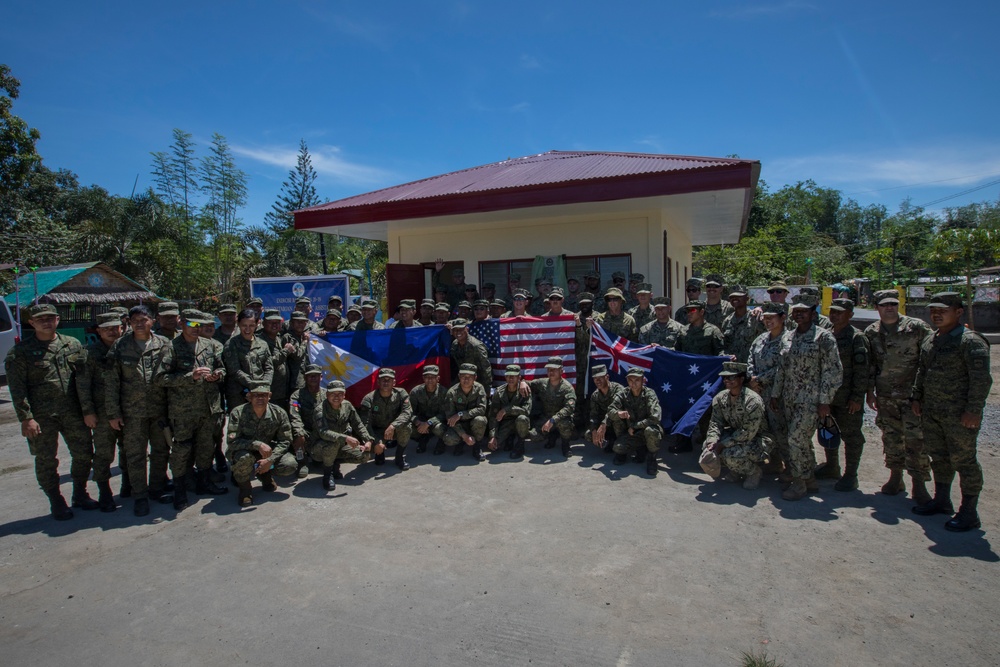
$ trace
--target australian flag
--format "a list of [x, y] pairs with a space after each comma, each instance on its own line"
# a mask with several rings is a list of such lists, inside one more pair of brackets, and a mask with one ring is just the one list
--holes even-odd
[[606, 364], [611, 379], [627, 387], [626, 374], [631, 367], [640, 367], [645, 371], [647, 384], [658, 396], [662, 410], [662, 425], [668, 433], [689, 436], [721, 387], [720, 370], [729, 357], [695, 355], [678, 352], [654, 345], [640, 345], [609, 334], [595, 323], [592, 330], [590, 364]]

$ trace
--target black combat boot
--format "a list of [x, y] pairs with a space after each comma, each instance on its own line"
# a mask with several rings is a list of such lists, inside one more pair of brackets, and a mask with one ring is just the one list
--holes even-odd
[[641, 464], [645, 462], [647, 457], [647, 449], [643, 446], [638, 446], [636, 450], [633, 455], [633, 462]]
[[840, 471], [839, 452], [839, 448], [824, 448], [826, 458], [826, 462], [817, 466], [814, 470], [814, 477], [817, 479], [839, 479], [841, 476]]
[[199, 495], [225, 495], [229, 490], [225, 487], [219, 486], [213, 481], [211, 476], [212, 470], [210, 468], [203, 470], [196, 471], [195, 493]]
[[569, 458], [571, 455], [571, 447], [569, 439], [564, 438], [560, 438], [561, 442], [561, 452], [564, 457]]
[[693, 447], [692, 440], [690, 436], [677, 435], [675, 444], [668, 447], [668, 451], [672, 453], [678, 453], [693, 452]]
[[87, 490], [87, 480], [73, 482], [74, 489], [72, 497], [72, 507], [82, 509], [87, 511], [97, 509], [100, 507], [99, 503], [91, 498]]
[[336, 488], [336, 483], [333, 476], [334, 468], [333, 466], [323, 466], [323, 472], [322, 485], [324, 490], [331, 491]]
[[334, 480], [340, 480], [344, 477], [341, 471], [340, 464], [339, 462], [335, 462], [333, 467], [333, 471], [332, 475]]
[[463, 455], [464, 451], [464, 446], [465, 446], [463, 442], [459, 442], [454, 448], [453, 455], [457, 457]]
[[646, 469], [646, 473], [652, 477], [656, 477], [658, 470], [657, 460], [656, 453], [652, 452], [648, 452], [645, 457]]
[[476, 441], [472, 447], [472, 456], [475, 460], [480, 462], [486, 460], [486, 456], [483, 452], [482, 441]]
[[445, 452], [446, 446], [443, 440], [439, 438], [435, 448], [433, 451], [433, 455], [439, 455]]
[[520, 437], [516, 437], [515, 440], [512, 451], [509, 455], [511, 459], [516, 459], [520, 458], [524, 456], [525, 444], [525, 439]]
[[546, 441], [544, 445], [544, 449], [551, 449], [555, 447], [558, 436], [558, 431], [552, 430], [547, 434]]
[[188, 489], [186, 482], [187, 475], [176, 477], [175, 482], [175, 490], [173, 496], [173, 506], [176, 511], [181, 511], [189, 506], [187, 494]]
[[173, 494], [164, 490], [150, 488], [148, 491], [148, 497], [161, 503], [162, 504], [171, 504], [173, 501]]
[[945, 529], [954, 532], [964, 532], [980, 528], [981, 522], [977, 512], [978, 495], [967, 495], [963, 494], [961, 504], [958, 513], [944, 525]]
[[605, 444], [602, 449], [603, 452], [608, 454], [613, 453], [613, 442], [609, 440]]
[[397, 468], [398, 468], [402, 471], [408, 470], [410, 466], [405, 457], [405, 448], [401, 447], [398, 447], [395, 454], [394, 458], [394, 462]]
[[277, 491], [277, 485], [273, 477], [273, 473], [270, 468], [268, 471], [257, 476], [262, 485], [262, 490], [269, 492]]
[[72, 519], [74, 515], [72, 511], [68, 506], [58, 487], [53, 490], [45, 492], [50, 499], [50, 509], [52, 517], [58, 521], [62, 521]]
[[220, 446], [216, 450], [214, 455], [215, 459], [215, 470], [219, 473], [224, 473], [229, 471], [229, 466], [225, 456]]
[[149, 500], [145, 498], [137, 498], [134, 503], [134, 516], [141, 517], [148, 515], [150, 512], [150, 507]]
[[132, 492], [126, 459], [123, 450], [119, 449], [118, 464], [120, 471], [120, 479], [121, 483], [120, 490], [120, 498], [127, 498], [131, 497]]
[[923, 516], [928, 516], [938, 514], [954, 514], [954, 508], [950, 497], [951, 489], [951, 484], [947, 483], [935, 482], [935, 491], [934, 498], [925, 504], [912, 507], [911, 511], [915, 514]]
[[503, 447], [503, 451], [509, 452], [513, 450], [515, 442], [516, 442], [517, 436], [508, 437], [504, 443]]
[[107, 513], [114, 512], [117, 508], [109, 480], [105, 480], [105, 481], [97, 483], [99, 494], [98, 502], [100, 511]]
[[237, 500], [239, 505], [243, 507], [249, 506], [253, 504], [252, 491], [251, 484], [249, 480], [238, 484]]
[[627, 454], [623, 453], [616, 453], [612, 462], [616, 465], [622, 465], [626, 463], [627, 459]]
[[374, 464], [378, 466], [384, 465], [386, 461], [385, 453], [384, 449], [382, 452], [374, 455]]
[[431, 435], [429, 434], [425, 434], [417, 436], [417, 442], [416, 453], [423, 453], [426, 451]]

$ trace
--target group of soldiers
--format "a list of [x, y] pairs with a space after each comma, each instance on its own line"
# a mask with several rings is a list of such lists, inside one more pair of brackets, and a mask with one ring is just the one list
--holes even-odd
[[[418, 451], [470, 453], [477, 462], [500, 450], [522, 458], [528, 439], [569, 456], [575, 434], [613, 456], [615, 466], [632, 459], [654, 477], [663, 432], [661, 406], [640, 368], [630, 370], [626, 387], [611, 380], [606, 367], [588, 364], [593, 324], [629, 340], [695, 354], [727, 357], [721, 373], [724, 385], [702, 422], [701, 466], [711, 477], [742, 481], [744, 488], [755, 489], [765, 474], [778, 475], [787, 501], [818, 491], [817, 479], [834, 478], [837, 491], [855, 490], [864, 440], [861, 427], [865, 404], [876, 411], [890, 480], [881, 489], [892, 496], [904, 490], [903, 469], [909, 473], [916, 514], [954, 513], [946, 525], [951, 531], [978, 528], [977, 499], [983, 483], [975, 444], [990, 383], [988, 344], [958, 323], [964, 307], [957, 294], [943, 293], [930, 306], [936, 332], [920, 320], [899, 315], [895, 289], [875, 293], [880, 320], [862, 332], [850, 325], [855, 304], [849, 299], [834, 299], [829, 318], [818, 313], [819, 290], [805, 287], [787, 304], [789, 289], [779, 281], [768, 287], [769, 303], [750, 309], [747, 289], [714, 276], [687, 281], [685, 303], [672, 315], [669, 297], [654, 297], [642, 274], [615, 274], [599, 299], [600, 274], [592, 272], [562, 288], [540, 279], [535, 294], [519, 288], [519, 275], [511, 274], [506, 302], [494, 298], [488, 283], [482, 294], [455, 271], [450, 285], [435, 285], [436, 300], [401, 300], [388, 327], [443, 324], [451, 330], [452, 377], [442, 378], [438, 366], [423, 367], [423, 383], [409, 391], [397, 386], [392, 368], [378, 369], [377, 387], [356, 406], [346, 399], [346, 386], [335, 379], [322, 388], [323, 369], [308, 362], [309, 337], [330, 332], [382, 329], [375, 301], [364, 300], [344, 311], [340, 296], [331, 296], [323, 319], [314, 323], [310, 299], [299, 299], [288, 321], [253, 298], [242, 311], [226, 303], [214, 315], [162, 302], [155, 313], [144, 305], [99, 315], [96, 341], [87, 347], [57, 332], [58, 315], [53, 305], [32, 305], [27, 314], [35, 334], [14, 346], [6, 360], [12, 398], [35, 461], [37, 479], [59, 521], [73, 516], [58, 486], [57, 436], [61, 432], [72, 456], [73, 508], [116, 510], [109, 472], [117, 449], [122, 477], [121, 498], [133, 497], [136, 516], [148, 515], [150, 498], [185, 509], [189, 492], [222, 496], [226, 471], [242, 506], [253, 504], [253, 479], [264, 492], [276, 490], [275, 475], [309, 476], [310, 465], [321, 469], [323, 489], [334, 490], [342, 462], [385, 464], [388, 449], [400, 471], [410, 468], [405, 453], [412, 439]], [[574, 317], [578, 368], [589, 368], [593, 391], [586, 396], [583, 381], [574, 388], [563, 376], [563, 358], [549, 358], [544, 377], [527, 381], [518, 365], [506, 366], [503, 385], [495, 387], [486, 347], [467, 330], [478, 319], [529, 315]], [[955, 514], [949, 490], [956, 471], [961, 479], [962, 504]], [[817, 467], [813, 443], [818, 429], [827, 460]], [[677, 438], [670, 452], [693, 451], [691, 438]], [[86, 490], [91, 471], [99, 492], [96, 502]], [[936, 493], [931, 497], [925, 486], [933, 469]], [[844, 444], [844, 470], [840, 469], [840, 441]]]

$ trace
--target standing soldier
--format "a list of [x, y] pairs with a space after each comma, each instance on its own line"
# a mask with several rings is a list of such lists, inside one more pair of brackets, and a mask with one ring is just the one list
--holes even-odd
[[[589, 398], [589, 422], [584, 438], [607, 453], [612, 452], [615, 441], [622, 435], [618, 430], [618, 422], [611, 419], [610, 406], [619, 395], [625, 391], [625, 387], [619, 383], [611, 381], [605, 365], [595, 365], [591, 370], [591, 377], [596, 388]], [[608, 429], [611, 425], [611, 433], [609, 438]]]
[[[122, 334], [121, 320], [117, 313], [107, 312], [97, 316], [97, 339], [87, 347], [87, 361], [78, 369], [76, 386], [85, 425], [92, 430], [94, 447], [93, 476], [99, 490], [99, 504], [101, 512], [114, 512], [116, 507], [110, 484], [110, 467], [121, 442], [121, 433], [111, 428], [105, 406], [106, 396], [106, 383], [104, 375], [109, 369], [108, 350]], [[122, 471], [122, 487], [127, 489], [128, 481], [126, 460], [122, 452], [119, 465]]]
[[487, 391], [492, 385], [492, 366], [488, 356], [488, 351], [483, 343], [468, 333], [468, 323], [465, 319], [459, 318], [451, 322], [451, 330], [453, 339], [450, 349], [450, 355], [453, 367], [458, 370], [465, 364], [473, 364], [477, 369], [477, 380]]
[[[814, 286], [805, 286], [800, 288], [799, 293], [792, 298], [792, 303], [798, 303], [803, 297], [812, 297], [817, 305], [822, 301], [822, 295], [820, 289]], [[817, 326], [832, 331], [833, 327], [831, 320], [817, 310], [816, 314], [814, 318]], [[790, 329], [795, 327], [793, 321], [789, 326]]]
[[385, 328], [383, 323], [376, 320], [377, 308], [377, 303], [373, 300], [367, 299], [362, 301], [360, 308], [361, 309], [362, 319], [357, 321], [348, 327], [351, 330], [359, 331], [372, 330], [382, 330]]
[[[601, 285], [601, 275], [599, 271], [590, 271], [584, 274], [584, 285], [586, 292], [596, 296], [600, 295], [603, 291]], [[603, 312], [606, 308], [603, 300], [597, 299], [593, 304], [593, 308], [594, 312]]]
[[564, 297], [563, 307], [567, 310], [575, 313], [578, 309], [578, 301], [581, 288], [580, 280], [575, 276], [569, 276], [567, 279], [567, 291]]
[[435, 305], [434, 299], [423, 299], [420, 304], [418, 321], [423, 326], [429, 326], [434, 323], [433, 320], [433, 316]]
[[[130, 309], [130, 323], [133, 331], [116, 340], [109, 352], [110, 369], [106, 376], [106, 407], [111, 427], [122, 432], [133, 496], [135, 500], [134, 512], [137, 517], [149, 514], [149, 498], [171, 503], [174, 497], [167, 493], [167, 469], [170, 451], [164, 432], [167, 425], [167, 409], [164, 389], [153, 384], [163, 348], [170, 343], [168, 339], [152, 333], [153, 315], [146, 306], [140, 305]], [[149, 463], [148, 486], [147, 481], [147, 455]]]
[[304, 385], [291, 394], [289, 415], [293, 438], [291, 448], [297, 463], [297, 478], [305, 478], [308, 474], [308, 465], [316, 437], [317, 413], [321, 408], [324, 397], [321, 387], [322, 370], [318, 365], [308, 364], [303, 371]]
[[275, 309], [268, 309], [264, 311], [263, 330], [257, 337], [266, 344], [270, 355], [273, 372], [270, 388], [272, 404], [287, 410], [289, 393], [289, 378], [287, 362], [289, 356], [296, 354], [298, 349], [292, 342], [286, 339], [286, 335], [280, 332], [284, 322], [279, 310]]
[[465, 444], [471, 446], [473, 458], [480, 462], [486, 459], [482, 451], [488, 425], [487, 414], [489, 400], [485, 388], [475, 380], [477, 370], [475, 364], [463, 363], [459, 370], [459, 381], [446, 392], [445, 407], [448, 429], [434, 451], [435, 455], [442, 453], [446, 446], [454, 446], [454, 455], [459, 456], [463, 453]]
[[[762, 474], [759, 463], [766, 458], [771, 445], [763, 402], [757, 393], [745, 386], [747, 365], [739, 362], [724, 362], [720, 375], [725, 388], [712, 399], [711, 420], [703, 447], [705, 452], [711, 451], [733, 474], [744, 477], [743, 488], [749, 490], [758, 488]], [[717, 476], [703, 465], [709, 475]], [[704, 453], [701, 460], [705, 460]]]
[[408, 470], [410, 466], [405, 457], [405, 450], [411, 436], [411, 422], [413, 415], [407, 390], [395, 386], [395, 371], [391, 368], [381, 368], [378, 373], [378, 387], [364, 397], [358, 409], [359, 416], [376, 442], [373, 449], [375, 465], [383, 465], [385, 461], [385, 448], [396, 448], [394, 463], [401, 470]]
[[7, 354], [5, 365], [11, 397], [23, 436], [27, 438], [30, 452], [34, 456], [36, 480], [49, 499], [52, 516], [57, 520], [66, 520], [74, 517], [59, 489], [58, 458], [58, 437], [61, 432], [70, 452], [72, 461], [70, 470], [74, 487], [72, 506], [87, 510], [97, 509], [100, 505], [87, 494], [87, 483], [92, 467], [94, 454], [90, 431], [86, 428], [77, 398], [76, 375], [86, 361], [86, 354], [77, 339], [57, 333], [59, 318], [57, 308], [50, 304], [36, 304], [28, 308], [28, 320], [36, 334], [16, 343]]
[[687, 323], [679, 334], [675, 343], [674, 349], [680, 352], [710, 356], [719, 356], [724, 354], [725, 343], [722, 332], [719, 328], [705, 320], [705, 303], [700, 301], [692, 301], [686, 305]]
[[730, 303], [722, 299], [723, 285], [723, 278], [717, 274], [711, 274], [705, 278], [705, 290], [706, 294], [705, 305], [705, 320], [721, 330], [725, 321], [733, 312], [733, 308]]
[[776, 410], [779, 396], [783, 398], [785, 418], [788, 426], [789, 459], [792, 480], [781, 496], [786, 500], [799, 500], [809, 492], [818, 491], [814, 476], [815, 454], [812, 441], [817, 429], [817, 421], [824, 419], [831, 414], [830, 405], [842, 381], [842, 369], [836, 341], [830, 332], [816, 326], [814, 321], [816, 301], [814, 297], [804, 297], [792, 307], [792, 315], [798, 327], [789, 335], [781, 352], [781, 357], [772, 392], [771, 407]]
[[227, 407], [230, 412], [246, 403], [248, 392], [254, 387], [264, 384], [270, 388], [274, 373], [271, 355], [266, 343], [255, 336], [257, 324], [255, 311], [247, 307], [240, 313], [238, 319], [239, 335], [232, 338], [225, 344], [223, 355], [226, 371], [226, 399]]
[[[586, 373], [586, 369], [589, 368], [592, 333], [589, 323], [593, 315], [593, 309], [594, 296], [589, 292], [582, 292], [577, 296], [579, 312], [575, 314], [575, 354], [576, 368], [582, 373]], [[582, 426], [587, 412], [586, 382], [578, 382], [576, 386], [577, 403], [574, 418], [574, 424]]]
[[[769, 302], [762, 307], [762, 319], [766, 331], [753, 341], [749, 355], [748, 372], [750, 379], [750, 388], [762, 397], [765, 407], [769, 430], [773, 441], [773, 447], [769, 454], [770, 472], [777, 472], [782, 482], [791, 480], [786, 471], [790, 469], [788, 445], [787, 424], [785, 419], [783, 398], [774, 393], [774, 385], [781, 357], [781, 352], [785, 345], [788, 334], [785, 327], [786, 307], [783, 303]], [[782, 474], [783, 464], [788, 469]], [[776, 403], [772, 403], [772, 399], [776, 399]]]
[[559, 357], [549, 357], [545, 367], [547, 377], [535, 379], [528, 383], [534, 399], [541, 408], [539, 419], [535, 426], [546, 438], [545, 448], [549, 449], [555, 446], [557, 439], [562, 438], [561, 453], [566, 457], [571, 456], [570, 443], [573, 435], [576, 394], [572, 385], [563, 378], [563, 360]]
[[646, 474], [655, 477], [658, 469], [656, 457], [663, 435], [661, 406], [653, 390], [646, 386], [644, 370], [638, 367], [632, 367], [627, 374], [628, 387], [618, 394], [608, 407], [609, 417], [619, 435], [613, 447], [616, 455], [614, 461], [618, 466], [626, 462], [627, 455], [630, 451], [634, 452], [633, 461], [637, 463], [646, 463]]
[[702, 283], [700, 279], [696, 278], [692, 278], [686, 281], [685, 292], [685, 302], [677, 310], [674, 315], [674, 319], [684, 326], [688, 323], [687, 316], [687, 304], [694, 301], [700, 301], [702, 292]]
[[392, 324], [390, 328], [401, 328], [418, 327], [422, 325], [415, 319], [416, 307], [415, 299], [404, 299], [400, 301], [398, 309], [398, 315], [396, 319]]
[[505, 451], [510, 451], [510, 459], [522, 458], [524, 452], [524, 443], [530, 429], [530, 416], [533, 402], [529, 391], [524, 396], [519, 389], [522, 375], [520, 365], [507, 365], [505, 372], [506, 384], [496, 390], [492, 396], [488, 413], [489, 440], [488, 445], [491, 451], [496, 451], [500, 446]]
[[642, 327], [653, 320], [655, 317], [651, 306], [652, 292], [652, 286], [648, 283], [640, 283], [636, 289], [635, 296], [637, 304], [627, 311], [630, 316], [635, 320], [636, 324], [637, 330], [641, 331]]
[[620, 289], [614, 287], [608, 289], [604, 297], [606, 305], [606, 311], [598, 314], [592, 319], [611, 335], [625, 338], [631, 341], [638, 341], [638, 331], [635, 320], [631, 316], [624, 312], [624, 298]]
[[881, 429], [886, 468], [890, 469], [890, 477], [881, 490], [884, 495], [895, 495], [905, 490], [902, 474], [904, 466], [911, 478], [912, 498], [917, 504], [924, 504], [931, 500], [924, 483], [930, 480], [929, 461], [924, 449], [920, 419], [913, 414], [909, 400], [917, 371], [921, 344], [931, 332], [930, 327], [921, 320], [900, 315], [898, 311], [899, 299], [895, 288], [876, 292], [874, 298], [879, 320], [865, 329], [872, 355], [872, 374], [867, 395], [867, 405], [876, 411], [876, 425]]
[[965, 307], [961, 295], [952, 291], [935, 295], [929, 304], [931, 320], [937, 331], [923, 341], [912, 397], [912, 412], [922, 419], [925, 443], [934, 474], [935, 499], [913, 508], [913, 512], [924, 515], [952, 512], [951, 485], [956, 471], [959, 476], [962, 497], [959, 511], [944, 525], [948, 531], [963, 532], [982, 527], [976, 508], [983, 484], [983, 472], [977, 458], [977, 439], [982, 422], [983, 409], [992, 384], [989, 344], [978, 333], [965, 329], [960, 322]]
[[288, 333], [284, 337], [286, 351], [289, 344], [295, 349], [289, 351], [286, 361], [288, 373], [288, 381], [289, 393], [303, 387], [305, 382], [303, 374], [303, 368], [308, 362], [308, 347], [310, 334], [306, 330], [307, 319], [303, 313], [293, 312], [290, 317]]
[[179, 307], [176, 302], [168, 301], [159, 303], [157, 308], [156, 323], [152, 330], [152, 333], [166, 338], [171, 340], [179, 334]]
[[850, 324], [854, 309], [854, 301], [844, 298], [833, 299], [829, 312], [843, 370], [842, 382], [831, 404], [831, 415], [838, 425], [845, 449], [845, 460], [844, 475], [840, 477], [839, 449], [825, 448], [826, 463], [817, 468], [815, 474], [817, 479], [838, 479], [834, 488], [839, 491], [850, 491], [858, 488], [857, 473], [865, 442], [862, 430], [865, 398], [870, 376], [870, 354], [867, 336]]
[[445, 407], [447, 390], [440, 382], [440, 373], [438, 365], [426, 365], [423, 370], [422, 375], [424, 383], [411, 390], [410, 395], [410, 402], [413, 413], [412, 430], [416, 432], [417, 448], [417, 453], [422, 453], [426, 451], [431, 437], [437, 437], [440, 444], [446, 428]]
[[223, 347], [217, 341], [199, 336], [198, 327], [209, 322], [208, 316], [194, 310], [184, 310], [181, 334], [164, 346], [155, 381], [166, 390], [168, 414], [174, 441], [170, 457], [170, 466], [175, 485], [173, 501], [174, 507], [178, 512], [188, 506], [186, 478], [192, 459], [197, 468], [195, 492], [199, 495], [223, 495], [228, 489], [215, 485], [210, 478], [214, 449], [213, 432], [218, 416], [223, 413], [218, 386], [225, 378], [225, 370], [222, 358]]
[[217, 315], [220, 321], [220, 325], [213, 334], [213, 338], [223, 345], [232, 337], [239, 334], [237, 326], [237, 316], [238, 312], [234, 304], [222, 304], [217, 311]]
[[520, 289], [519, 285], [521, 277], [519, 273], [511, 273], [508, 278], [508, 288], [507, 293], [503, 300], [506, 306], [505, 311], [509, 311], [513, 310], [513, 302], [514, 294]]
[[670, 317], [670, 299], [666, 296], [653, 298], [652, 303], [654, 318], [639, 330], [639, 342], [645, 345], [652, 344], [670, 349], [674, 349], [678, 337], [682, 331], [684, 326]]
[[733, 357], [738, 363], [747, 363], [750, 351], [750, 347], [755, 337], [754, 321], [747, 311], [748, 297], [747, 290], [741, 285], [733, 285], [730, 289], [729, 302], [734, 311], [727, 317], [722, 327], [725, 352]]
[[284, 476], [293, 474], [297, 468], [294, 456], [288, 452], [292, 438], [290, 422], [287, 413], [282, 409], [269, 403], [270, 396], [269, 383], [261, 383], [248, 392], [249, 402], [238, 406], [230, 414], [227, 429], [227, 455], [230, 461], [233, 477], [238, 487], [237, 501], [242, 506], [250, 506], [253, 502], [251, 491], [251, 480], [254, 475], [261, 483], [264, 491], [272, 492], [278, 490], [272, 475]]
[[335, 480], [343, 477], [339, 469], [340, 462], [345, 461], [349, 463], [364, 463], [368, 461], [372, 448], [372, 437], [367, 431], [364, 423], [351, 403], [345, 399], [346, 389], [343, 381], [335, 380], [330, 382], [326, 390], [326, 399], [317, 415], [318, 419], [313, 455], [323, 466], [323, 488], [328, 491], [335, 489]]

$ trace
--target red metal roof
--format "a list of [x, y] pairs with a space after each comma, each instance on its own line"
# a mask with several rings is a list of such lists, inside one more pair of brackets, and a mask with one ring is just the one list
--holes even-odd
[[550, 151], [541, 154], [511, 159], [436, 176], [319, 205], [295, 212], [295, 227], [300, 229], [539, 206], [623, 199], [736, 188], [753, 188], [759, 175], [759, 161], [737, 159], [612, 152]]

